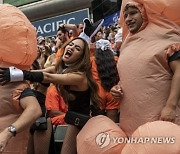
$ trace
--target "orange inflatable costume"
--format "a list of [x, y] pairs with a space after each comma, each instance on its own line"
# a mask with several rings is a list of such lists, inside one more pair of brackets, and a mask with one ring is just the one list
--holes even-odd
[[130, 138], [132, 143], [127, 143], [123, 149], [121, 154], [151, 154], [155, 153], [162, 154], [179, 154], [180, 152], [180, 127], [177, 125], [170, 122], [160, 121], [157, 121], [153, 122], [149, 122], [141, 126], [133, 133], [131, 138]]
[[[0, 50], [0, 67], [4, 68], [7, 67], [14, 66], [20, 69], [28, 70], [33, 62], [37, 55], [36, 33], [35, 29], [23, 13], [17, 8], [13, 6], [6, 4], [0, 4], [0, 43], [1, 41]], [[0, 85], [0, 132], [6, 128], [15, 121], [16, 121], [22, 112], [22, 107], [20, 106], [19, 99], [21, 92], [30, 85], [25, 81], [21, 82], [14, 82], [10, 84], [7, 84], [3, 86]], [[27, 149], [28, 133], [28, 129], [26, 131], [19, 133], [15, 137], [11, 139], [4, 151], [4, 153], [15, 154], [25, 154]]]
[[[116, 154], [121, 153], [121, 151], [125, 145], [126, 144], [119, 144], [117, 140], [119, 138], [125, 138], [126, 136], [124, 132], [111, 120], [108, 117], [100, 115], [95, 117], [94, 117], [89, 120], [77, 136], [77, 150], [78, 154]], [[111, 138], [115, 137], [114, 138], [114, 139]]]
[[[171, 1], [167, 0], [124, 0], [122, 4], [121, 13], [121, 23], [123, 19], [123, 10], [127, 3], [134, 5], [140, 10], [142, 16], [144, 21], [140, 29], [137, 33], [133, 34], [127, 31], [127, 29], [124, 23], [122, 23], [124, 34], [123, 42], [121, 48], [121, 55], [119, 58], [117, 66], [120, 78], [120, 83], [124, 92], [124, 96], [121, 102], [120, 127], [124, 130], [127, 135], [131, 135], [139, 126], [147, 122], [154, 121], [158, 120], [161, 112], [166, 103], [170, 92], [170, 88], [173, 75], [168, 63], [168, 58], [174, 52], [179, 50], [180, 40], [180, 15], [179, 11], [180, 1], [178, 0]], [[177, 107], [176, 115], [180, 115], [180, 101]], [[180, 124], [180, 116], [176, 116], [175, 123]], [[167, 47], [171, 46], [172, 45], [175, 50], [166, 50]]]
[[[123, 130], [127, 136], [138, 137], [147, 137], [160, 136], [175, 137], [175, 144], [150, 145], [148, 144], [128, 144], [122, 149], [122, 145], [119, 143], [119, 152], [117, 152], [115, 147], [115, 153], [130, 154], [159, 153], [180, 153], [179, 140], [180, 126], [180, 100], [178, 103], [176, 109], [176, 117], [174, 122], [175, 124], [168, 122], [158, 121], [162, 110], [166, 104], [170, 91], [173, 74], [169, 66], [168, 58], [176, 52], [180, 50], [180, 10], [179, 12], [180, 0], [175, 0], [171, 1], [167, 0], [123, 0], [121, 10], [121, 25], [123, 29], [123, 42], [121, 48], [121, 54], [117, 64], [120, 80], [120, 82], [124, 95], [121, 101], [120, 116], [120, 122], [119, 135], [121, 136]], [[110, 121], [104, 118], [101, 122], [101, 117], [95, 117], [88, 121], [77, 137], [77, 148], [79, 153], [87, 152], [109, 154], [110, 152], [111, 146], [101, 147], [96, 143], [96, 139], [100, 133], [116, 130], [116, 126], [107, 123]], [[138, 32], [134, 34], [129, 32], [123, 20], [123, 10], [128, 3], [137, 7], [142, 15], [143, 23]], [[107, 134], [106, 137], [102, 136], [100, 144], [104, 145], [107, 141]], [[89, 125], [94, 121], [96, 124]], [[112, 132], [110, 136], [114, 137]], [[172, 137], [172, 144], [174, 140]], [[109, 131], [105, 130], [106, 127]], [[79, 144], [82, 143], [83, 147]]]

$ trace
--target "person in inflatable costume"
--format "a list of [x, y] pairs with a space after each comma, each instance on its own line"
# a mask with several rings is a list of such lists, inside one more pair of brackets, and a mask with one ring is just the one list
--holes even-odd
[[[19, 82], [9, 83], [4, 86], [0, 85], [0, 153], [19, 154], [27, 154], [27, 147], [29, 132], [29, 128], [32, 124], [41, 114], [41, 110], [37, 100], [31, 90], [28, 82], [26, 81]], [[23, 13], [17, 8], [8, 4], [0, 4], [0, 43], [1, 41], [0, 50], [0, 67], [2, 71], [5, 67], [15, 66], [21, 69], [29, 70], [30, 66], [36, 58], [37, 54], [36, 34], [35, 29]], [[14, 67], [11, 67], [11, 71], [13, 72]], [[13, 80], [17, 79], [12, 76]]]
[[[117, 64], [120, 81], [118, 85], [114, 86], [111, 90], [111, 94], [117, 99], [121, 99], [119, 136], [124, 137], [124, 131], [128, 138], [130, 137], [150, 137], [159, 136], [163, 137], [168, 136], [174, 136], [176, 140], [175, 144], [126, 144], [124, 148], [122, 144], [117, 145], [108, 138], [108, 136], [112, 137], [117, 136], [117, 128], [111, 124], [109, 120], [102, 117], [95, 117], [89, 120], [82, 130], [79, 133], [77, 137], [77, 148], [79, 154], [88, 153], [86, 154], [95, 153], [109, 154], [120, 153], [124, 154], [151, 153], [180, 153], [179, 141], [180, 107], [180, 26], [180, 15], [179, 11], [180, 1], [178, 0], [171, 1], [167, 0], [123, 0], [120, 14], [121, 22], [121, 26], [123, 30], [123, 40], [121, 48], [121, 54]], [[98, 138], [101, 134], [102, 136], [98, 141]], [[95, 127], [92, 127], [94, 122]]]
[[169, 121], [173, 122], [179, 125], [180, 123], [180, 70], [180, 17], [177, 13], [180, 2], [178, 0], [172, 1], [165, 0], [159, 1], [145, 0], [126, 0], [122, 2], [121, 25], [123, 28], [123, 42], [121, 48], [121, 55], [119, 58], [117, 66], [120, 78], [120, 81], [118, 85], [112, 88], [111, 93], [116, 97], [120, 94], [118, 87], [123, 90], [124, 95], [121, 101], [120, 127], [127, 135], [131, 135], [137, 127], [146, 123], [149, 122], [158, 120]]

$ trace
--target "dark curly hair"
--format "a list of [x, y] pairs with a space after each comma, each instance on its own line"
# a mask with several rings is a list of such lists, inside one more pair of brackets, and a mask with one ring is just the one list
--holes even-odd
[[110, 91], [111, 88], [118, 83], [119, 80], [118, 75], [115, 59], [114, 61], [114, 55], [112, 51], [108, 49], [104, 50], [98, 49], [96, 49], [95, 54], [95, 56], [98, 74], [101, 81], [101, 84], [103, 88], [107, 91]]

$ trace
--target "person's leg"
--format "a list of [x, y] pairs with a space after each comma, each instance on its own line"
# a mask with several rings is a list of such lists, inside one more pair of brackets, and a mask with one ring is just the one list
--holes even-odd
[[47, 130], [41, 130], [43, 131], [39, 130], [35, 131], [34, 136], [34, 148], [35, 154], [47, 154], [49, 153], [49, 149], [51, 136], [52, 130], [52, 126], [50, 118], [48, 118], [47, 121]]
[[72, 125], [68, 125], [68, 126], [65, 136], [61, 151], [61, 154], [76, 154], [77, 152], [76, 141], [76, 137], [79, 132], [79, 131], [76, 127]]

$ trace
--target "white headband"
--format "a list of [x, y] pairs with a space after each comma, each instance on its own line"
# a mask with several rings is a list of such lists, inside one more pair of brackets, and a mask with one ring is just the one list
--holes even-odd
[[110, 41], [103, 39], [99, 39], [101, 40], [96, 41], [96, 49], [100, 49], [104, 51], [105, 50], [110, 49], [108, 50], [112, 50]]

